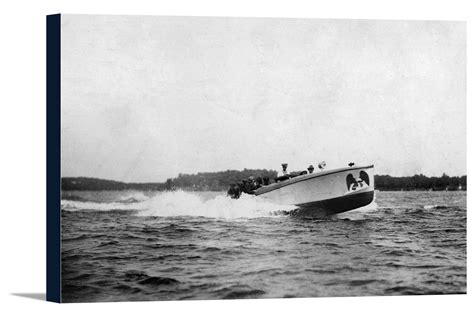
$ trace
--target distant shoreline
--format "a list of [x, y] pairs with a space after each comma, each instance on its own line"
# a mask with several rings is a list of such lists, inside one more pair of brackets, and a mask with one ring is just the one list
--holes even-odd
[[[117, 191], [126, 190], [149, 191], [163, 191], [180, 189], [188, 191], [226, 191], [231, 184], [236, 183], [253, 175], [269, 177], [271, 179], [275, 178], [277, 174], [275, 170], [257, 169], [244, 169], [243, 171], [231, 170], [219, 172], [190, 174], [181, 174], [177, 177], [168, 179], [164, 182], [132, 183], [87, 177], [65, 177], [61, 178], [61, 189], [64, 191]], [[467, 187], [467, 176], [455, 177], [451, 177], [445, 174], [440, 177], [427, 177], [421, 174], [408, 177], [394, 177], [387, 175], [374, 175], [375, 189], [381, 191], [466, 191]]]

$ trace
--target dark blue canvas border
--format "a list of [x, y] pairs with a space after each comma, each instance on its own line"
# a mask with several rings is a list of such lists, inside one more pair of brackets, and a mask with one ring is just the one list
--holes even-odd
[[46, 246], [47, 252], [46, 285], [46, 298], [48, 301], [61, 302], [61, 259], [60, 234], [61, 230], [60, 209], [60, 120], [60, 69], [61, 63], [60, 59], [61, 35], [61, 14], [47, 15], [46, 49], [47, 47], [46, 58], [46, 73], [47, 89], [46, 97], [47, 105], [46, 122], [47, 164], [46, 168], [47, 172], [46, 178], [47, 184], [47, 231], [46, 235], [47, 241]]

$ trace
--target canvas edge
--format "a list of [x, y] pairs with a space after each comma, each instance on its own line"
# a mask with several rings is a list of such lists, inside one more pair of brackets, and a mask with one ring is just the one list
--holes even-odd
[[46, 145], [47, 149], [46, 154], [46, 183], [47, 190], [46, 207], [47, 207], [46, 216], [46, 301], [61, 303], [61, 259], [60, 255], [61, 251], [60, 234], [61, 229], [60, 210], [60, 187], [61, 183], [60, 174], [60, 106], [61, 50], [61, 14], [46, 15], [46, 113]]

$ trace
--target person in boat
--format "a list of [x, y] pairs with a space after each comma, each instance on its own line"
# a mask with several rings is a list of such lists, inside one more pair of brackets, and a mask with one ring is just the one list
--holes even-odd
[[290, 174], [287, 169], [288, 165], [287, 163], [282, 163], [282, 171], [279, 172], [277, 178], [275, 179], [277, 182], [286, 180], [290, 178]]
[[287, 170], [288, 164], [286, 163], [282, 163], [282, 172], [281, 170], [278, 174], [278, 177], [285, 176], [289, 175], [289, 171]]
[[243, 192], [247, 194], [254, 194], [254, 190], [256, 189], [256, 185], [254, 177], [250, 177], [247, 179], [243, 179], [241, 183], [239, 185], [241, 189], [241, 192]]
[[234, 185], [230, 185], [230, 186], [227, 192], [228, 193], [226, 194], [232, 198], [234, 198]]
[[235, 197], [233, 198], [237, 199], [241, 196], [242, 190], [241, 192], [241, 188], [239, 184], [234, 184], [233, 188], [234, 194]]
[[248, 187], [247, 193], [249, 194], [253, 194], [257, 187], [257, 184], [255, 178], [252, 176], [251, 175], [248, 179], [247, 184], [248, 184], [247, 189]]
[[320, 162], [318, 165], [318, 169], [319, 167], [320, 171], [323, 171], [324, 170], [326, 166], [326, 162], [324, 161]]
[[227, 193], [230, 197], [234, 199], [238, 199], [240, 197], [242, 190], [241, 192], [241, 187], [240, 185], [236, 183], [237, 184], [232, 184], [229, 189]]
[[307, 169], [310, 174], [313, 173], [314, 169], [313, 165], [310, 165]]
[[268, 176], [264, 176], [266, 177], [263, 177], [263, 185], [265, 185], [265, 186], [270, 184], [270, 178]]
[[249, 189], [248, 179], [247, 181], [247, 179], [243, 179], [241, 183], [240, 182], [241, 191], [244, 193], [248, 193]]

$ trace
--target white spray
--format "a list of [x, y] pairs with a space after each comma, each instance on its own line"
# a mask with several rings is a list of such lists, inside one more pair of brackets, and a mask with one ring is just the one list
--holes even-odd
[[[198, 193], [178, 190], [170, 192], [160, 192], [149, 198], [142, 194], [138, 198], [129, 194], [126, 196], [121, 196], [116, 202], [108, 203], [103, 203], [63, 200], [61, 202], [61, 208], [69, 211], [80, 210], [106, 211], [119, 210], [136, 210], [138, 216], [201, 216], [215, 218], [231, 219], [242, 218], [252, 218], [274, 216], [296, 209], [296, 207], [291, 205], [280, 205], [268, 202], [261, 198], [254, 196], [244, 194], [238, 199], [232, 199], [224, 194], [224, 193], [213, 198], [207, 200]], [[123, 203], [135, 200], [135, 202]]]

